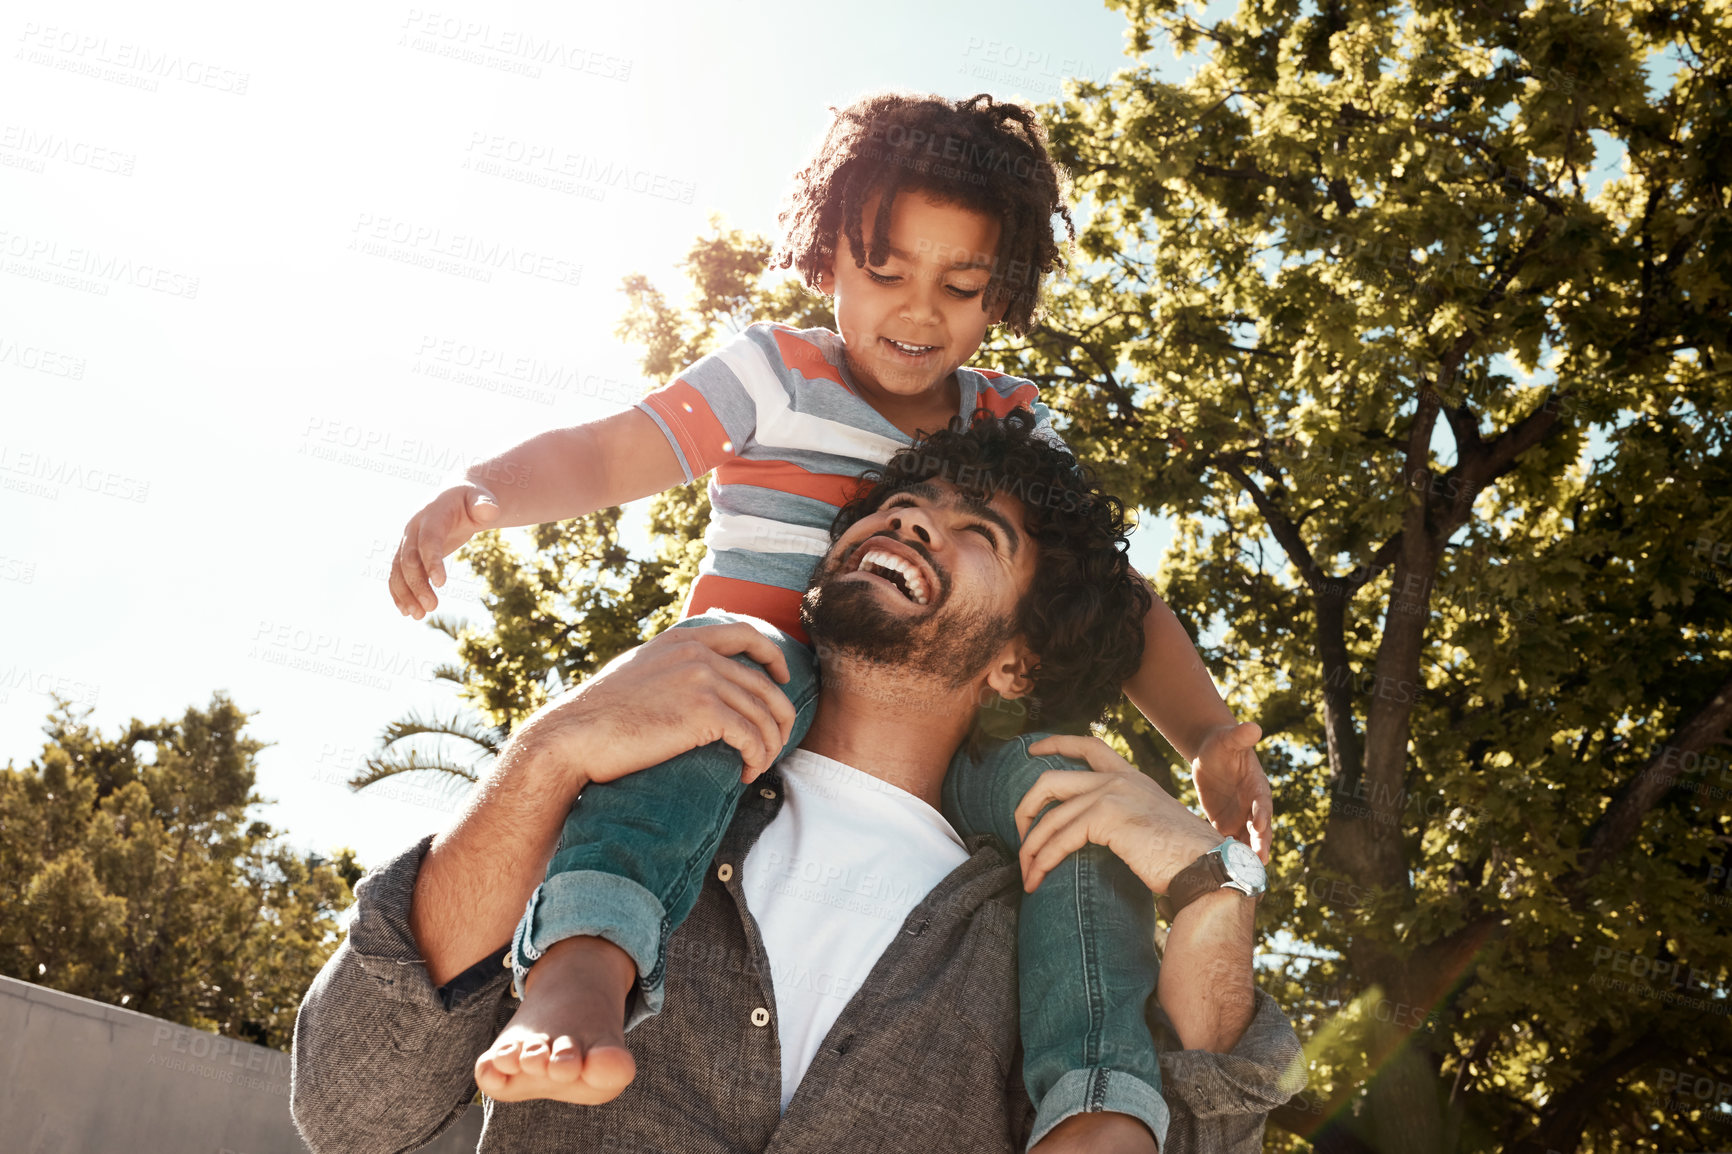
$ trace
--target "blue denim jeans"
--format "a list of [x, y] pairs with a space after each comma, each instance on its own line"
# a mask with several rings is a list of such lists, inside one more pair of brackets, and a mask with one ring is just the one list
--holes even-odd
[[[1151, 894], [1114, 853], [1093, 844], [1063, 860], [1022, 903], [1018, 925], [1018, 960], [1025, 1084], [1038, 1111], [1030, 1146], [1065, 1117], [1084, 1111], [1120, 1111], [1144, 1120], [1164, 1147], [1169, 1113], [1161, 1095], [1158, 1056], [1143, 1014], [1158, 974]], [[545, 879], [532, 896], [515, 934], [511, 956], [516, 991], [521, 995], [528, 967], [556, 942], [581, 934], [609, 939], [633, 958], [639, 976], [626, 1021], [627, 1030], [662, 1009], [667, 942], [693, 906], [713, 856], [744, 792], [739, 752], [719, 741], [618, 780], [587, 786], [568, 817]], [[977, 760], [960, 750], [942, 787], [945, 816], [963, 837], [992, 834], [1014, 853], [1019, 844], [1013, 811], [1039, 774], [1051, 769], [1088, 771], [1086, 764], [1061, 757], [1031, 757], [1027, 747], [1045, 735], [1034, 734], [988, 745]], [[711, 613], [684, 619], [675, 628], [744, 621], [759, 629], [785, 654], [791, 677], [782, 687], [797, 715], [785, 752], [799, 746], [817, 709], [818, 671], [810, 649], [769, 624], [743, 615]]]

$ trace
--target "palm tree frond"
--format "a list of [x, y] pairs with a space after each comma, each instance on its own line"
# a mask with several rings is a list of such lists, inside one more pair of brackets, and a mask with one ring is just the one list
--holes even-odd
[[408, 738], [420, 736], [454, 737], [474, 744], [488, 755], [497, 755], [507, 735], [498, 728], [488, 725], [473, 714], [455, 713], [443, 718], [436, 714], [426, 719], [412, 711], [408, 715], [388, 723], [380, 734], [381, 745], [387, 748]]
[[466, 784], [473, 784], [478, 776], [471, 770], [440, 758], [423, 758], [414, 750], [403, 756], [389, 754], [368, 758], [365, 769], [349, 779], [347, 783], [352, 790], [357, 792], [380, 781], [406, 773], [426, 771], [448, 775]]
[[425, 625], [445, 635], [455, 642], [460, 640], [460, 633], [467, 625], [466, 621], [444, 614], [435, 614], [427, 619]]

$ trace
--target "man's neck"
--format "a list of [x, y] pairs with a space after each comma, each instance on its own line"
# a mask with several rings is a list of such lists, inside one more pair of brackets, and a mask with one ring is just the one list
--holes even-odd
[[926, 680], [909, 678], [903, 670], [846, 658], [833, 658], [824, 662], [817, 712], [801, 747], [896, 786], [940, 809], [942, 783], [954, 754], [973, 725], [977, 709], [974, 686], [951, 688]]

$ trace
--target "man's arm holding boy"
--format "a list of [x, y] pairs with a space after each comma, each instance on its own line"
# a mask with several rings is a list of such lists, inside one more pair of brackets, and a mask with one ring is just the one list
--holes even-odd
[[793, 709], [767, 676], [728, 658], [742, 652], [785, 681], [786, 663], [774, 645], [751, 627], [729, 625], [671, 631], [621, 657], [581, 687], [541, 710], [508, 741], [452, 828], [406, 852], [360, 882], [349, 936], [319, 974], [303, 1001], [295, 1032], [291, 1106], [296, 1123], [313, 1151], [400, 1151], [427, 1142], [458, 1118], [475, 1093], [474, 1063], [504, 1023], [510, 974], [499, 961], [527, 899], [540, 881], [571, 803], [587, 782], [611, 780], [659, 763], [689, 748], [722, 740], [740, 750], [748, 765], [765, 766], [778, 754], [793, 724]]
[[[1254, 982], [1255, 900], [1237, 890], [1223, 889], [1191, 900], [1172, 920], [1163, 953], [1157, 991], [1163, 1094], [1172, 1113], [1166, 1146], [1174, 1154], [1258, 1151], [1268, 1113], [1304, 1087], [1303, 1052], [1288, 1017]], [[1126, 862], [1154, 893], [1165, 894], [1177, 873], [1220, 843], [1221, 834], [1102, 742], [1092, 737], [1056, 736], [1031, 746], [1032, 753], [1063, 755], [1087, 762], [1095, 772], [1050, 771], [1042, 776], [1017, 807], [1017, 823], [1024, 836], [1019, 854], [1026, 889], [1032, 891], [1060, 860], [1089, 843], [1105, 846]], [[1054, 1143], [1050, 1137], [1037, 1148], [1038, 1154], [1067, 1154], [1088, 1144]]]

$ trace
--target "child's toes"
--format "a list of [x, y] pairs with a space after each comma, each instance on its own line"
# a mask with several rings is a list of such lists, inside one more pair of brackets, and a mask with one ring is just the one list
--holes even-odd
[[504, 1076], [515, 1075], [521, 1071], [520, 1054], [521, 1047], [519, 1041], [498, 1041], [494, 1047], [483, 1055], [482, 1060], [494, 1073]]
[[615, 1045], [600, 1045], [591, 1048], [585, 1056], [584, 1069], [584, 1081], [602, 1096], [597, 1101], [607, 1101], [621, 1092], [635, 1079], [635, 1062], [629, 1051], [623, 1047]]
[[488, 1065], [478, 1064], [475, 1071], [475, 1078], [478, 1089], [487, 1096], [497, 1098], [503, 1093], [510, 1082], [510, 1078], [498, 1072]]
[[535, 1077], [544, 1077], [547, 1072], [547, 1065], [550, 1053], [549, 1040], [544, 1036], [536, 1036], [525, 1041], [519, 1050], [518, 1059], [522, 1073]]
[[554, 1082], [570, 1084], [577, 1081], [581, 1077], [584, 1067], [583, 1053], [570, 1036], [561, 1035], [553, 1042], [548, 1063], [548, 1076]]

